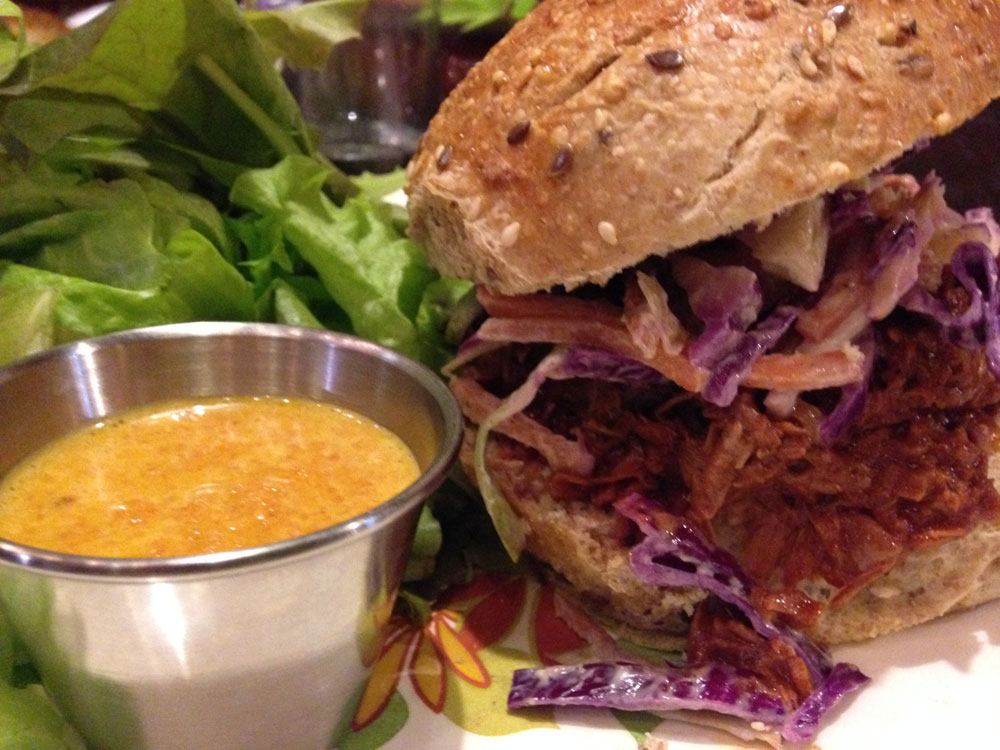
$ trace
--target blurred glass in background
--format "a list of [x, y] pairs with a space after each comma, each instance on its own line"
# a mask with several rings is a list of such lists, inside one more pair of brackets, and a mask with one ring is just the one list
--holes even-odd
[[305, 116], [318, 130], [320, 150], [349, 174], [364, 171], [383, 172], [404, 164], [415, 150], [420, 136], [437, 108], [440, 96], [438, 61], [440, 38], [440, 0], [370, 0], [363, 18], [362, 37], [337, 45], [323, 70], [304, 70], [296, 74], [295, 89]]

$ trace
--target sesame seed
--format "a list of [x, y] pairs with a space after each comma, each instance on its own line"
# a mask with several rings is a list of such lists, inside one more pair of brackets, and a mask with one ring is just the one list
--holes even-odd
[[502, 231], [500, 237], [500, 244], [505, 247], [512, 247], [517, 241], [521, 227], [520, 223], [515, 221], [507, 225]]
[[572, 149], [568, 144], [563, 144], [558, 149], [552, 161], [550, 168], [550, 173], [554, 175], [559, 175], [568, 171], [572, 167], [573, 155]]
[[516, 145], [525, 141], [528, 135], [530, 128], [530, 121], [525, 120], [517, 123], [508, 131], [506, 138], [508, 145]]
[[832, 19], [827, 17], [822, 20], [821, 27], [821, 36], [824, 44], [828, 46], [832, 44], [836, 36], [838, 30], [836, 24]]
[[898, 43], [899, 33], [899, 27], [894, 22], [885, 22], [882, 26], [877, 35], [877, 41], [884, 46], [893, 46]]
[[666, 71], [671, 71], [680, 69], [684, 65], [685, 61], [682, 53], [676, 49], [667, 49], [645, 54], [646, 60], [654, 69]]
[[817, 49], [812, 54], [814, 62], [821, 71], [829, 71], [831, 66], [832, 59], [828, 49]]
[[613, 147], [611, 151], [613, 157], [617, 158], [621, 158], [625, 156], [626, 151], [624, 147], [620, 144]]
[[878, 42], [884, 46], [894, 46], [901, 47], [906, 45], [910, 38], [917, 36], [917, 27], [916, 22], [912, 17], [904, 16], [898, 23], [894, 22], [887, 22], [882, 26], [877, 35]]
[[754, 721], [750, 723], [750, 727], [753, 731], [757, 732], [761, 732], [765, 731], [767, 727], [763, 722], [759, 721]]
[[934, 125], [935, 131], [938, 135], [942, 135], [946, 133], [951, 129], [953, 122], [953, 116], [948, 112], [942, 112], [934, 117]]
[[465, 218], [470, 221], [478, 218], [482, 208], [482, 196], [476, 196], [468, 202], [466, 207]]
[[835, 5], [827, 11], [826, 17], [833, 21], [838, 29], [842, 28], [850, 21], [853, 16], [853, 6], [849, 3]]
[[851, 74], [857, 78], [862, 80], [866, 78], [866, 71], [860, 59], [853, 55], [851, 55], [846, 58], [846, 67]]
[[799, 66], [801, 71], [806, 77], [811, 79], [817, 77], [819, 73], [818, 67], [812, 56], [808, 51], [804, 51], [798, 58]]
[[673, 192], [674, 197], [679, 200], [683, 200], [685, 196], [683, 189], [679, 187], [674, 187]]
[[850, 169], [845, 163], [838, 161], [833, 161], [828, 164], [826, 168], [829, 176], [834, 179], [841, 181], [845, 180], [850, 174]]
[[443, 144], [437, 150], [436, 162], [439, 169], [442, 170], [446, 168], [450, 162], [453, 152], [452, 146]]
[[618, 244], [618, 240], [615, 226], [611, 222], [605, 221], [600, 221], [597, 226], [598, 232], [602, 240], [613, 246]]

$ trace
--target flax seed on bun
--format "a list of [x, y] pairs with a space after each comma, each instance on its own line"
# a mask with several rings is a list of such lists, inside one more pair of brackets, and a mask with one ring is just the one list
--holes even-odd
[[546, 0], [524, 22], [516, 26], [461, 83], [432, 122], [409, 169], [410, 233], [427, 244], [433, 262], [445, 273], [469, 278], [508, 295], [606, 280], [650, 255], [663, 255], [756, 222], [765, 224], [774, 213], [874, 171], [922, 140], [953, 130], [1000, 93], [1000, 6], [988, 0], [922, 0], [904, 4], [867, 0], [844, 3], [787, 0], [621, 1]]

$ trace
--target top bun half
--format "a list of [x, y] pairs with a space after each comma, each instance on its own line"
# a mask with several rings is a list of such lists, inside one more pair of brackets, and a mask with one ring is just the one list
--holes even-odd
[[652, 255], [661, 255], [770, 219], [776, 212], [873, 172], [923, 139], [949, 132], [1000, 95], [1000, 4], [994, 0], [860, 0], [838, 5], [810, 0], [545, 0], [498, 43], [444, 102], [410, 165], [407, 186], [412, 235], [426, 243], [432, 261], [445, 274], [465, 277], [509, 295], [600, 282]]

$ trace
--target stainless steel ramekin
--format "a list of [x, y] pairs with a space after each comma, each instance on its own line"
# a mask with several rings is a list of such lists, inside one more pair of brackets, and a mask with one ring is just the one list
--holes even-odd
[[445, 479], [460, 444], [461, 414], [446, 387], [430, 370], [388, 349], [351, 337], [323, 331], [262, 324], [196, 323], [141, 329], [59, 347], [0, 371], [0, 476], [26, 455], [82, 423], [154, 401], [187, 396], [285, 395], [332, 401], [366, 415], [399, 435], [415, 454], [423, 473], [413, 485], [375, 509], [344, 523], [302, 537], [250, 549], [188, 557], [153, 559], [114, 559], [61, 554], [0, 540], [0, 606], [29, 650], [51, 695], [92, 747], [111, 750], [269, 748], [314, 750], [328, 746], [339, 720], [360, 687], [395, 597], [422, 502]]

